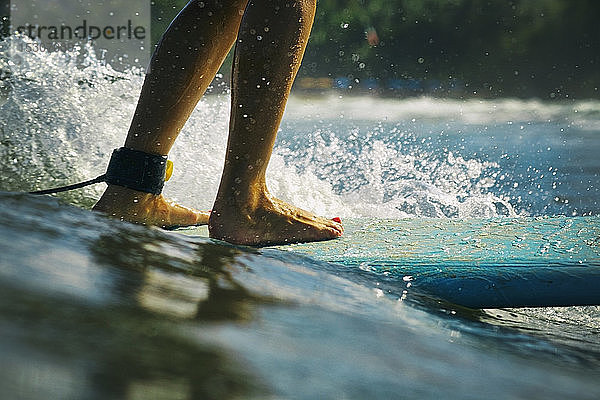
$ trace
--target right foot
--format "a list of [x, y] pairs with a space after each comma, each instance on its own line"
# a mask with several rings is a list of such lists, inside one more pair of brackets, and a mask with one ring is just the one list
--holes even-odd
[[161, 195], [157, 195], [141, 192], [115, 185], [109, 185], [107, 189], [92, 210], [103, 212], [111, 217], [139, 224], [157, 226], [168, 229], [172, 229], [177, 227], [197, 225], [204, 225], [208, 223], [210, 213], [200, 211], [182, 206], [166, 199]]
[[308, 212], [265, 194], [256, 202], [254, 206], [233, 207], [228, 205], [218, 197], [209, 220], [209, 227], [210, 237], [236, 244], [256, 246], [262, 246], [328, 240], [340, 237], [343, 232], [343, 227], [338, 218], [333, 220], [315, 216]]

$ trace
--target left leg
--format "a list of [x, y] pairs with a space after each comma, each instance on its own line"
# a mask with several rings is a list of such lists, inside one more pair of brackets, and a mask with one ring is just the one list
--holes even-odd
[[[159, 155], [167, 155], [184, 124], [215, 75], [225, 57], [234, 43], [247, 0], [192, 0], [176, 17], [163, 36], [152, 58], [125, 144], [127, 148]], [[203, 224], [208, 223], [209, 213], [193, 210], [176, 204], [160, 195], [141, 192], [118, 185], [110, 185], [93, 209], [130, 222], [167, 227]]]

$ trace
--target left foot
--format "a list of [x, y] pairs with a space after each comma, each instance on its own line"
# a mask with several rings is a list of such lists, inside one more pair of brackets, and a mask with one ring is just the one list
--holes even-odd
[[139, 224], [158, 226], [167, 229], [173, 229], [178, 227], [198, 225], [207, 225], [210, 213], [196, 210], [179, 205], [165, 198], [161, 195], [157, 195], [141, 192], [115, 185], [109, 185], [99, 201], [93, 208], [93, 210], [103, 212], [107, 214], [111, 217]]

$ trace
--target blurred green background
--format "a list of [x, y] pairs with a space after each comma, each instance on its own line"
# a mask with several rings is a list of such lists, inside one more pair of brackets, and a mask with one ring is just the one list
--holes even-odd
[[[383, 89], [388, 81], [403, 80], [405, 84], [416, 81], [422, 86], [456, 87], [460, 95], [537, 97], [550, 99], [600, 97], [600, 1], [594, 0], [383, 0], [319, 0], [315, 24], [299, 77], [344, 77], [358, 88], [366, 81]], [[171, 21], [187, 0], [154, 0], [152, 8], [153, 21], [152, 34], [155, 43]], [[367, 31], [371, 36], [371, 45], [367, 39]], [[222, 72], [227, 73], [227, 65]]]
[[[581, 98], [600, 98], [600, 1], [594, 0], [337, 0], [319, 0], [315, 24], [296, 87], [326, 87], [330, 82], [346, 89], [351, 85], [353, 91], [370, 91], [413, 95], [421, 93], [445, 95], [493, 97], [511, 96], [550, 99]], [[152, 0], [152, 42], [156, 43], [172, 19], [188, 0]], [[230, 57], [221, 72], [228, 78], [230, 66]], [[1, 6], [9, 0], [0, 0]]]

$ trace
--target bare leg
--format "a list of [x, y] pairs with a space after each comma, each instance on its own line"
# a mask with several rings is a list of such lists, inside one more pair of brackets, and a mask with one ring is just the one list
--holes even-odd
[[232, 106], [229, 138], [223, 175], [209, 223], [210, 236], [238, 244], [259, 245], [325, 240], [340, 236], [343, 230], [341, 224], [327, 219], [318, 217], [272, 197], [266, 187], [265, 174], [279, 126], [294, 78], [297, 72], [307, 43], [315, 12], [316, 0], [254, 0], [248, 4], [240, 29], [235, 53], [232, 92]]
[[[195, 106], [215, 75], [235, 40], [247, 0], [193, 0], [185, 7], [169, 27], [153, 56], [125, 144], [126, 147], [155, 154], [166, 155]], [[209, 214], [179, 206], [167, 200], [162, 196], [140, 192], [110, 184], [94, 209], [128, 221], [166, 227], [190, 225], [207, 223]]]

